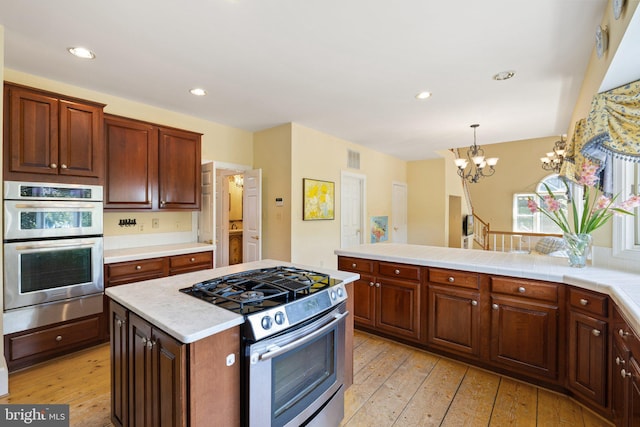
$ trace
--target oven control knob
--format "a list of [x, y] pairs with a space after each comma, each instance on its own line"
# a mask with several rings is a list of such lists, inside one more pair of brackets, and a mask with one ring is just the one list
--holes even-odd
[[273, 321], [271, 317], [269, 316], [264, 316], [261, 320], [261, 326], [266, 330], [270, 329], [272, 327]]
[[337, 288], [336, 292], [337, 292], [338, 297], [341, 298], [344, 296], [344, 292], [342, 288]]
[[277, 325], [281, 325], [284, 323], [285, 319], [284, 313], [280, 311], [279, 311], [275, 313], [274, 318], [275, 322]]
[[330, 290], [330, 298], [333, 300], [337, 299], [336, 298], [336, 292], [332, 290], [331, 292]]

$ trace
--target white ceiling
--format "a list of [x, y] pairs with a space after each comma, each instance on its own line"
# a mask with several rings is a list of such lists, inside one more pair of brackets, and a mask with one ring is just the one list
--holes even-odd
[[[460, 0], [456, 1], [414, 0], [121, 0], [99, 1], [77, 0], [0, 0], [0, 23], [5, 29], [5, 67], [253, 131], [292, 121], [409, 161], [435, 157], [434, 151], [470, 145], [473, 141], [472, 123], [479, 123], [477, 143], [483, 144], [559, 135], [566, 132], [593, 46], [595, 31], [607, 6], [606, 0]], [[73, 45], [90, 48], [98, 55], [94, 61], [78, 60], [65, 50]], [[514, 69], [516, 76], [508, 81], [493, 81], [494, 73]], [[207, 97], [196, 98], [187, 91], [195, 86], [207, 89]], [[434, 92], [431, 99], [420, 101], [413, 97], [422, 89]]]

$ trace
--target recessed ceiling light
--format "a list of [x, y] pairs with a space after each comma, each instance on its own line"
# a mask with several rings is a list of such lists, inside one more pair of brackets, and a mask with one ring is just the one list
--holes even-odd
[[432, 96], [431, 92], [426, 91], [422, 91], [415, 95], [415, 98], [420, 99], [426, 99]]
[[86, 59], [93, 59], [95, 58], [95, 54], [90, 50], [82, 47], [72, 47], [67, 50], [73, 55], [79, 58]]
[[194, 88], [190, 90], [190, 93], [196, 96], [205, 96], [207, 93], [205, 89], [199, 88]]
[[493, 79], [499, 81], [506, 80], [510, 79], [515, 76], [515, 71], [505, 71], [497, 73], [493, 77]]

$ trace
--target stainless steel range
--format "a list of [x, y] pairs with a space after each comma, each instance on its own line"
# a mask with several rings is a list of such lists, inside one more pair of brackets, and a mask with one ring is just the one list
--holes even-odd
[[337, 426], [344, 416], [344, 356], [346, 305], [347, 294], [343, 284], [326, 274], [288, 266], [280, 266], [248, 271], [200, 282], [181, 291], [226, 309], [245, 315], [243, 330], [243, 424], [247, 426]]

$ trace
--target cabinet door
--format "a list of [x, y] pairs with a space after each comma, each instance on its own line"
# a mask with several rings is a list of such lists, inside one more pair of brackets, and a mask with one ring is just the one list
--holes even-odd
[[[420, 341], [420, 325], [419, 320], [420, 306], [420, 284], [418, 283], [387, 279], [379, 279], [376, 283], [376, 327], [380, 330], [407, 338]], [[377, 287], [378, 282], [381, 286]]]
[[375, 288], [375, 279], [373, 276], [361, 275], [360, 279], [359, 279], [353, 283], [353, 294], [354, 306], [353, 308], [354, 322], [359, 325], [375, 327]]
[[558, 369], [557, 365], [558, 349], [557, 339], [558, 331], [558, 310], [557, 306], [534, 302], [523, 299], [510, 298], [492, 295], [491, 334], [491, 361], [502, 367], [509, 368], [518, 373], [530, 373], [553, 379], [557, 378]]
[[199, 134], [173, 129], [159, 128], [159, 155], [158, 159], [159, 209], [178, 209], [199, 210], [201, 195], [201, 173], [200, 169], [201, 151], [201, 138]]
[[128, 425], [128, 388], [129, 384], [128, 377], [127, 344], [128, 340], [127, 327], [127, 312], [125, 308], [111, 301], [109, 317], [111, 344], [111, 419], [115, 426], [124, 426]]
[[629, 397], [628, 401], [629, 405], [628, 412], [628, 425], [632, 427], [636, 427], [640, 426], [640, 365], [633, 355], [629, 359], [629, 364], [628, 368], [625, 372], [628, 381], [630, 381], [629, 388]]
[[477, 292], [455, 288], [430, 285], [428, 293], [429, 309], [428, 334], [427, 338], [429, 345], [469, 355], [478, 356], [480, 349], [480, 332], [479, 328], [480, 320], [479, 299], [481, 295]]
[[5, 173], [18, 172], [54, 175], [58, 175], [58, 130], [59, 106], [57, 98], [46, 94], [6, 85], [5, 90], [5, 106], [6, 110], [5, 121], [6, 136], [5, 147], [6, 164]]
[[103, 174], [104, 154], [104, 143], [102, 130], [103, 122], [103, 111], [102, 107], [61, 100], [60, 104], [59, 153], [59, 171], [60, 175], [102, 178]]
[[610, 405], [612, 411], [613, 421], [616, 426], [620, 426], [627, 425], [627, 415], [626, 411], [627, 407], [627, 391], [628, 381], [626, 377], [626, 373], [629, 357], [629, 351], [623, 343], [622, 343], [614, 336], [612, 340], [612, 374], [611, 401]]
[[184, 353], [186, 349], [184, 345], [158, 329], [153, 329], [153, 335], [151, 343], [151, 349], [152, 359], [153, 405], [152, 409], [153, 415], [153, 426], [186, 426], [185, 398], [186, 394], [186, 370]]
[[570, 310], [569, 317], [569, 372], [568, 383], [570, 388], [602, 406], [606, 406], [607, 346], [607, 323], [592, 317]]
[[129, 382], [130, 386], [129, 391], [129, 425], [133, 427], [154, 427], [153, 412], [153, 386], [152, 377], [153, 373], [152, 358], [152, 352], [146, 347], [151, 346], [152, 329], [150, 324], [134, 314], [130, 312], [129, 321]]
[[105, 125], [106, 159], [106, 182], [104, 196], [104, 209], [122, 208], [135, 209], [153, 209], [153, 195], [156, 190], [157, 181], [157, 129], [151, 124], [118, 117], [106, 116], [104, 121]]

